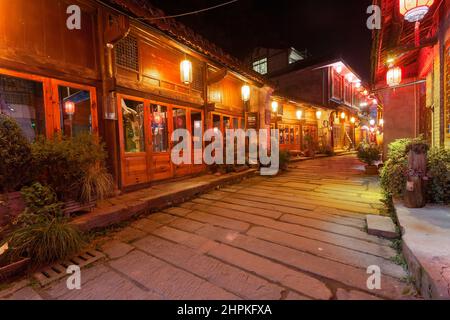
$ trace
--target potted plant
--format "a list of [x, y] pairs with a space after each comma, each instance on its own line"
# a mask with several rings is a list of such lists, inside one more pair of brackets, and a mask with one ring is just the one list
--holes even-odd
[[19, 125], [11, 118], [0, 113], [0, 226], [5, 225], [13, 217], [19, 214], [24, 208], [24, 203], [19, 191], [21, 187], [30, 181], [32, 177], [31, 168], [32, 159], [31, 152], [31, 145], [23, 133]]
[[378, 146], [374, 144], [365, 143], [362, 143], [358, 146], [358, 150], [357, 155], [359, 159], [360, 160], [365, 163], [366, 163], [365, 170], [366, 174], [373, 175], [379, 174], [378, 173], [378, 168], [375, 164], [375, 162], [379, 161], [381, 158], [381, 154], [380, 150]]
[[312, 136], [309, 133], [304, 136], [305, 146], [305, 156], [308, 157], [314, 157], [315, 155], [314, 140]]

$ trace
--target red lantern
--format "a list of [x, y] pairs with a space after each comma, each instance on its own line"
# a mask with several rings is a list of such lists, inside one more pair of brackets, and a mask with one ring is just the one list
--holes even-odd
[[400, 13], [404, 16], [407, 21], [412, 22], [417, 22], [423, 19], [428, 12], [430, 7], [434, 4], [434, 0], [399, 0]]
[[75, 111], [75, 103], [69, 100], [64, 103], [64, 111], [67, 115], [72, 116], [74, 115]]
[[397, 67], [393, 67], [395, 68], [390, 68], [387, 73], [386, 78], [387, 84], [392, 87], [400, 84], [402, 80], [402, 72], [401, 68]]

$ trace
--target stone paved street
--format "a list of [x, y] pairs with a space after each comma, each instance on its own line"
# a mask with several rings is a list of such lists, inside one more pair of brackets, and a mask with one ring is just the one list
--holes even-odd
[[[368, 235], [365, 231], [365, 213], [377, 214], [381, 196], [376, 177], [365, 176], [360, 162], [353, 155], [301, 162], [292, 165], [289, 172], [276, 177], [255, 177], [238, 184], [205, 194], [191, 201], [138, 220], [116, 233], [109, 235], [102, 245], [102, 250], [109, 258], [82, 271], [82, 290], [67, 291], [64, 279], [45, 288], [25, 288], [14, 294], [11, 298], [76, 299], [386, 299], [402, 298], [409, 286], [401, 280], [407, 276], [403, 269], [390, 260], [396, 254], [389, 241]], [[382, 270], [381, 289], [372, 291], [367, 288], [367, 266], [378, 265]]]

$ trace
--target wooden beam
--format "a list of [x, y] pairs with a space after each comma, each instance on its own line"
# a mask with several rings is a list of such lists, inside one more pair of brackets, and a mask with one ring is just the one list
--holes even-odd
[[208, 77], [207, 82], [208, 85], [211, 85], [218, 82], [222, 80], [227, 76], [228, 72], [229, 71], [225, 68], [221, 69], [214, 74], [212, 76]]

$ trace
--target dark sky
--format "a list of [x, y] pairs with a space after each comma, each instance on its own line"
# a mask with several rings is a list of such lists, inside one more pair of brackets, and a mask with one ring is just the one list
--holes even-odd
[[[256, 46], [275, 47], [294, 47], [300, 50], [308, 49], [309, 53], [316, 56], [340, 55], [367, 81], [370, 73], [370, 57], [371, 33], [366, 26], [367, 15], [366, 10], [372, 1], [368, 0], [240, 0], [235, 3], [209, 11], [177, 19], [216, 44], [231, 54], [242, 59]], [[225, 2], [228, 0], [147, 0], [170, 15], [183, 13], [201, 9]]]

